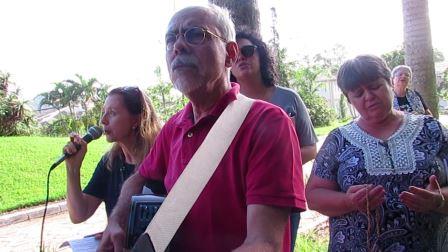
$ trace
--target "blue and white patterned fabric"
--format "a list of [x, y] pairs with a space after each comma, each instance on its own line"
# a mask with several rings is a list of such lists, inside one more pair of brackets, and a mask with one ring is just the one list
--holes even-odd
[[[409, 210], [399, 199], [399, 194], [408, 189], [410, 185], [422, 188], [427, 187], [430, 175], [437, 175], [442, 186], [447, 184], [446, 166], [448, 159], [448, 136], [439, 122], [431, 117], [419, 115], [406, 114], [402, 126], [386, 141], [375, 138], [364, 131], [354, 122], [334, 130], [330, 133], [317, 156], [313, 168], [313, 174], [323, 179], [335, 181], [342, 192], [346, 192], [350, 186], [364, 184], [382, 185], [386, 192], [386, 199], [381, 207], [370, 215], [370, 222], [371, 231], [367, 234], [367, 214], [356, 211], [337, 217], [330, 217], [330, 238], [329, 251], [438, 251], [446, 236], [448, 225], [448, 216], [435, 213], [419, 213]], [[367, 238], [369, 234], [371, 248], [367, 249]]]
[[424, 115], [425, 113], [425, 106], [423, 103], [421, 96], [415, 91], [406, 88], [406, 92], [405, 97], [408, 102], [409, 103], [400, 105], [396, 96], [395, 94], [394, 96], [393, 105], [394, 109], [399, 110], [410, 113], [420, 114]]

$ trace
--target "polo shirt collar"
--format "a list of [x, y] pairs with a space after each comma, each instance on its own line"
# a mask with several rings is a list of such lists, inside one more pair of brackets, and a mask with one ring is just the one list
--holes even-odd
[[[211, 110], [211, 112], [205, 117], [203, 119], [210, 117], [218, 118], [224, 110], [232, 101], [236, 100], [238, 94], [240, 89], [240, 87], [238, 83], [231, 82], [231, 89], [224, 94], [215, 105]], [[184, 108], [180, 115], [176, 121], [177, 126], [193, 126], [193, 113], [192, 106], [191, 102], [189, 102]]]

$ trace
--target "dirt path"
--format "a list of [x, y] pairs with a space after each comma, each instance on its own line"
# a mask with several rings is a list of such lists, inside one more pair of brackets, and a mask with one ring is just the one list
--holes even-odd
[[[67, 240], [79, 239], [87, 235], [103, 231], [106, 225], [106, 216], [103, 203], [93, 216], [85, 222], [80, 224], [72, 224], [66, 211], [62, 213], [50, 216], [47, 215], [44, 230], [44, 239], [46, 251], [72, 251], [68, 246], [62, 246]], [[42, 218], [38, 218], [2, 227], [0, 227], [0, 251], [39, 251], [40, 238], [40, 234]]]

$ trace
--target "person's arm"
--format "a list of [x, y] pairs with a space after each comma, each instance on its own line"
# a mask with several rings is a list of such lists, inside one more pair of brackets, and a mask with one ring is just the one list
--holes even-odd
[[[408, 190], [403, 192], [399, 195], [401, 201], [410, 209], [419, 212], [424, 212], [433, 211], [441, 213], [448, 214], [448, 206], [446, 202], [448, 195], [448, 188], [446, 185], [448, 181], [448, 167], [446, 166], [448, 158], [448, 132], [444, 126], [434, 119], [438, 123], [440, 132], [440, 140], [441, 148], [437, 156], [441, 161], [438, 166], [440, 170], [437, 176], [432, 174], [429, 178], [429, 183], [424, 189], [413, 186], [410, 186]], [[444, 184], [444, 188], [440, 186]]]
[[367, 208], [367, 193], [368, 191], [369, 205], [369, 209], [371, 210], [375, 209], [381, 205], [385, 198], [385, 190], [381, 185], [376, 186], [364, 184], [351, 186], [346, 193], [339, 191], [339, 187], [336, 182], [320, 178], [312, 173], [306, 187], [306, 196], [309, 208], [331, 217], [343, 215], [355, 211], [360, 211], [365, 212]]
[[367, 195], [369, 202], [369, 209], [375, 209], [384, 201], [385, 193], [383, 186], [364, 185], [354, 185], [348, 188], [347, 192], [342, 192], [337, 182], [337, 176], [339, 168], [338, 155], [339, 151], [343, 148], [344, 143], [344, 139], [338, 129], [331, 132], [326, 139], [319, 152], [316, 158], [311, 175], [306, 186], [305, 190], [308, 207], [330, 217], [346, 214], [356, 210], [365, 211], [367, 207]]
[[433, 211], [445, 214], [448, 214], [448, 205], [446, 202], [448, 195], [448, 187], [442, 187], [439, 193], [439, 188], [436, 175], [432, 175], [429, 179], [429, 185], [425, 189], [412, 186], [410, 186], [408, 191], [404, 191], [399, 195], [400, 199], [406, 206], [412, 210], [419, 212], [426, 212]]
[[424, 108], [425, 114], [426, 115], [434, 116], [433, 115], [431, 111], [430, 111], [428, 107], [424, 101], [424, 100], [419, 92], [415, 91], [414, 92], [416, 93], [420, 100]]
[[304, 190], [304, 184], [300, 154], [300, 147], [292, 121], [282, 111], [270, 106], [253, 125], [263, 125], [264, 127], [254, 127], [251, 149], [248, 154], [247, 170], [245, 178], [246, 196], [247, 211], [246, 236], [244, 241], [236, 251], [281, 251], [286, 245], [289, 250], [291, 244], [284, 244], [285, 230], [291, 211], [297, 212], [306, 210]]
[[142, 188], [146, 181], [146, 179], [137, 172], [127, 179], [123, 185], [118, 201], [111, 214], [108, 220], [108, 224], [104, 232], [99, 246], [97, 251], [122, 251], [125, 245], [125, 234], [126, 226], [130, 210], [131, 198], [132, 196], [141, 192]]
[[[73, 223], [81, 223], [91, 217], [98, 207], [102, 200], [100, 199], [82, 192], [80, 182], [80, 169], [87, 150], [87, 145], [85, 141], [77, 135], [71, 135], [72, 141], [67, 144], [64, 148], [64, 153], [72, 154], [73, 155], [66, 159], [67, 183], [67, 206], [70, 218]], [[76, 144], [80, 146], [78, 151], [75, 145]]]
[[69, 213], [70, 219], [75, 224], [83, 222], [92, 216], [102, 201], [101, 199], [95, 197], [82, 192], [80, 184], [80, 173], [79, 169], [72, 169], [67, 166], [67, 208]]
[[300, 147], [301, 152], [302, 164], [304, 164], [312, 160], [316, 157], [317, 153], [317, 149], [316, 145], [317, 139], [312, 122], [307, 109], [303, 101], [299, 95], [295, 94], [296, 98], [297, 110], [297, 115], [295, 115], [295, 119], [294, 123], [295, 125], [295, 129], [299, 139]]
[[301, 146], [300, 148], [302, 161], [302, 164], [304, 164], [312, 160], [316, 157], [317, 152], [317, 148], [315, 143], [314, 145], [305, 146]]
[[320, 178], [313, 174], [312, 173], [307, 183], [305, 193], [307, 201], [308, 207], [310, 210], [314, 210], [331, 217], [345, 214], [354, 211], [355, 207], [350, 203], [348, 198], [346, 194], [342, 192], [338, 191], [338, 186], [336, 182]]
[[283, 248], [283, 241], [286, 225], [287, 225], [290, 212], [290, 208], [285, 208], [262, 205], [257, 205], [248, 205], [247, 210], [247, 235], [242, 245], [233, 251], [235, 252], [254, 251], [281, 251]]

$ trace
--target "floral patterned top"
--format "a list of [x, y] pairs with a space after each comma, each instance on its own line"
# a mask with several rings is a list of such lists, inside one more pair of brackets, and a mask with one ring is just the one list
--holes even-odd
[[[403, 122], [399, 129], [386, 141], [375, 138], [364, 131], [354, 122], [348, 124], [332, 131], [327, 138], [317, 156], [313, 168], [313, 174], [323, 179], [335, 181], [342, 192], [346, 192], [350, 186], [362, 184], [382, 185], [386, 192], [386, 199], [382, 206], [370, 214], [370, 225], [368, 225], [366, 214], [358, 211], [335, 217], [330, 217], [330, 238], [329, 251], [437, 251], [442, 244], [448, 230], [448, 217], [434, 212], [424, 213], [418, 213], [407, 208], [399, 199], [399, 194], [410, 186], [425, 188], [429, 182], [429, 177], [433, 174], [437, 175], [439, 182], [442, 186], [447, 184], [447, 174], [445, 168], [448, 161], [448, 135], [438, 121], [429, 116], [406, 114]], [[367, 237], [369, 237], [370, 248], [367, 248]], [[369, 226], [371, 231], [366, 232]]]
[[406, 88], [406, 92], [405, 97], [398, 97], [394, 94], [393, 106], [396, 110], [400, 110], [405, 112], [424, 115], [426, 111], [427, 107], [423, 100], [423, 99], [420, 94], [416, 91], [411, 90]]

